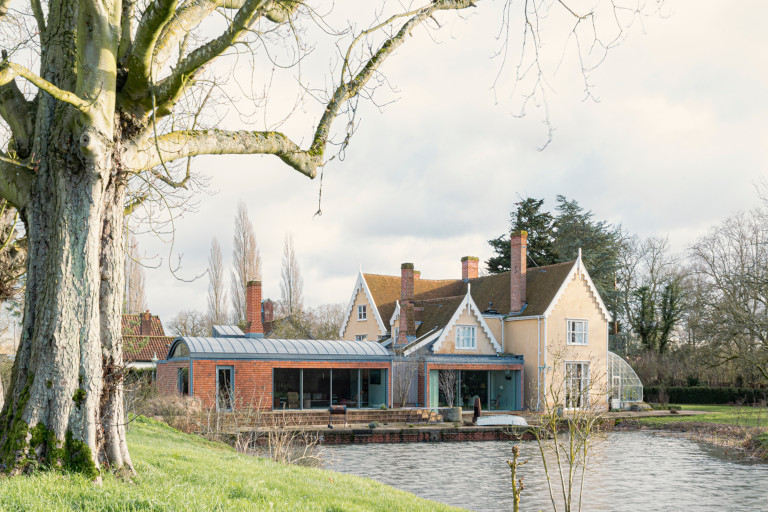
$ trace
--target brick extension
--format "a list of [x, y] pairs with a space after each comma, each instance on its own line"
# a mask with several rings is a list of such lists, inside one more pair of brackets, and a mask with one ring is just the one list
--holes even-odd
[[[203, 405], [209, 407], [215, 406], [216, 366], [234, 366], [234, 382], [235, 408], [246, 407], [258, 408], [262, 410], [273, 410], [273, 372], [274, 368], [335, 369], [386, 369], [388, 373], [388, 403], [391, 402], [392, 391], [391, 366], [389, 362], [373, 362], [355, 361], [351, 362], [311, 361], [271, 361], [233, 360], [223, 359], [219, 360], [194, 360], [190, 377], [191, 394], [200, 399]], [[178, 368], [189, 366], [189, 361], [174, 361], [158, 364], [157, 378], [158, 388], [161, 393], [176, 393]]]

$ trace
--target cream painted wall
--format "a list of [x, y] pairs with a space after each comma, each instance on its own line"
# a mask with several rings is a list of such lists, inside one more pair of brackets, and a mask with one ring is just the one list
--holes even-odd
[[[547, 320], [547, 349], [548, 365], [553, 367], [551, 377], [554, 381], [553, 387], [557, 388], [564, 379], [564, 366], [566, 361], [590, 362], [590, 369], [591, 403], [607, 403], [607, 349], [608, 345], [607, 328], [607, 319], [603, 315], [596, 299], [592, 293], [586, 280], [582, 275], [576, 274], [566, 289]], [[584, 346], [567, 344], [567, 319], [588, 320], [588, 343]]]
[[[539, 320], [535, 319], [509, 321], [505, 322], [505, 348], [507, 353], [523, 355], [524, 359], [524, 407], [535, 408], [537, 397], [536, 388], [537, 384]], [[542, 337], [544, 321], [541, 321]]]
[[[380, 335], [384, 334], [380, 329], [375, 318], [375, 313], [372, 308], [363, 289], [360, 289], [357, 294], [347, 323], [341, 339], [354, 341], [356, 335], [367, 334], [367, 340], [372, 341], [376, 341]], [[367, 319], [363, 321], [358, 320], [358, 305], [367, 305]]]
[[[496, 349], [491, 342], [475, 315], [470, 312], [468, 305], [462, 312], [459, 318], [446, 336], [440, 347], [436, 351], [436, 353], [449, 354], [476, 355], [480, 354], [485, 355], [496, 355]], [[473, 350], [461, 349], [457, 349], [455, 342], [456, 326], [476, 326], [476, 344], [477, 348]]]

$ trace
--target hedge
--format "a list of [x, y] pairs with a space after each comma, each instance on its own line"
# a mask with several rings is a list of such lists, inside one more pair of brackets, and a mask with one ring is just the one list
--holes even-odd
[[768, 401], [768, 388], [703, 387], [705, 386], [687, 387], [645, 386], [644, 391], [645, 402], [658, 402], [659, 393], [662, 389], [666, 391], [669, 403], [684, 404], [726, 404], [739, 402], [750, 403], [757, 403], [763, 401]]

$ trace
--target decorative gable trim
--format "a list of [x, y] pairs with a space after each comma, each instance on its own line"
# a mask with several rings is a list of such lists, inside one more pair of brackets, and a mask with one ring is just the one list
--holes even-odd
[[342, 338], [352, 315], [356, 298], [360, 290], [364, 290], [368, 303], [369, 309], [372, 311], [380, 330], [380, 335], [386, 334], [387, 330], [382, 320], [372, 295], [366, 282], [361, 269], [360, 269], [352, 296], [348, 306], [348, 311], [339, 331], [339, 337]]
[[397, 300], [395, 309], [389, 321], [391, 327], [392, 325], [393, 327], [396, 318], [398, 318], [400, 313], [400, 307], [399, 300]]
[[545, 319], [549, 317], [574, 277], [578, 275], [584, 277], [590, 291], [596, 300], [599, 309], [608, 322], [612, 321], [612, 316], [605, 305], [588, 272], [582, 260], [581, 253], [581, 249], [579, 249], [578, 257], [574, 264], [555, 295], [547, 308], [542, 315]]
[[502, 349], [484, 319], [482, 313], [474, 301], [470, 293], [470, 286], [468, 283], [467, 288], [467, 292], [464, 298], [457, 308], [453, 315], [441, 332], [440, 336], [431, 348], [434, 353], [442, 345], [448, 334], [456, 323], [464, 310], [468, 308], [470, 312], [475, 316], [484, 332], [485, 332], [497, 352], [501, 353]]

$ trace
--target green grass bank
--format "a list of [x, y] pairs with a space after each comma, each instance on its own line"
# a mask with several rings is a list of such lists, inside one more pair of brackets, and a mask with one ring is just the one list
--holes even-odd
[[140, 417], [133, 424], [128, 436], [129, 447], [138, 475], [132, 482], [126, 482], [106, 473], [102, 485], [96, 485], [81, 475], [43, 471], [34, 475], [0, 479], [0, 511], [10, 511], [267, 511], [456, 511], [460, 509], [422, 499], [368, 479], [318, 469], [281, 465], [265, 459], [238, 454], [228, 446], [179, 432], [157, 421]]
[[704, 423], [752, 427], [768, 428], [768, 408], [762, 407], [752, 407], [725, 405], [680, 405], [681, 410], [702, 411], [707, 413], [693, 416], [683, 416], [672, 414], [668, 416], [650, 417], [638, 419], [640, 423], [648, 425], [664, 425], [672, 423]]

